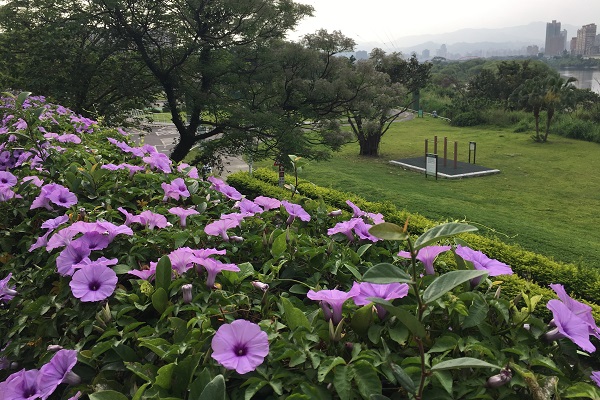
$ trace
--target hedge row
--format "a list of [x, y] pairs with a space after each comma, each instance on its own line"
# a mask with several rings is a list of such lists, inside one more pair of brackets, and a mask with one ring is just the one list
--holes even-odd
[[[467, 234], [462, 237], [470, 246], [483, 252], [490, 257], [501, 261], [511, 266], [516, 275], [505, 281], [503, 288], [506, 294], [517, 296], [523, 290], [527, 289], [531, 295], [540, 294], [546, 299], [555, 298], [554, 292], [547, 288], [550, 283], [562, 283], [569, 294], [583, 300], [592, 306], [596, 319], [600, 321], [600, 306], [595, 304], [600, 297], [600, 275], [596, 270], [586, 271], [576, 265], [557, 262], [547, 257], [523, 249], [519, 246], [507, 244], [498, 239], [475, 234]], [[367, 201], [356, 194], [320, 187], [306, 180], [299, 180], [296, 198], [303, 197], [322, 200], [334, 208], [339, 208], [352, 211], [346, 203], [348, 199], [365, 211], [384, 214], [386, 221], [398, 224], [404, 224], [409, 219], [408, 231], [414, 235], [419, 235], [439, 223], [428, 219], [420, 215], [397, 209], [393, 204], [388, 202], [380, 203]], [[228, 177], [228, 182], [251, 198], [261, 195], [282, 198], [291, 198], [291, 191], [278, 186], [278, 175], [265, 167], [254, 171], [251, 177], [247, 172], [234, 173]], [[292, 184], [292, 178], [288, 177], [285, 183]]]

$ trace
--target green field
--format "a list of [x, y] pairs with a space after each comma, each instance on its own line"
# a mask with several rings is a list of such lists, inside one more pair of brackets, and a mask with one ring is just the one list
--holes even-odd
[[[529, 133], [519, 133], [493, 128], [455, 128], [438, 119], [427, 118], [395, 123], [382, 140], [380, 158], [358, 157], [358, 144], [347, 145], [328, 162], [311, 163], [300, 173], [301, 177], [321, 186], [356, 193], [371, 201], [389, 200], [399, 207], [435, 220], [465, 220], [478, 226], [481, 232], [497, 236], [506, 242], [519, 244], [526, 249], [565, 261], [600, 268], [600, 145], [551, 135], [547, 144], [533, 143]], [[405, 170], [388, 162], [392, 160], [423, 155], [425, 138], [432, 140], [435, 134], [441, 141], [445, 135], [449, 142], [459, 141], [459, 161], [468, 161], [468, 141], [477, 142], [477, 164], [500, 170], [500, 174], [482, 177], [453, 180], [427, 178], [422, 174]]]

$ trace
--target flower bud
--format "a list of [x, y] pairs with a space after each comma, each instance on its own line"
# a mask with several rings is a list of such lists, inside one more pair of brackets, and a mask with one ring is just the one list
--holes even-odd
[[265, 292], [269, 289], [269, 285], [261, 282], [259, 281], [252, 281], [251, 283], [254, 287], [263, 291], [264, 292]]
[[486, 381], [486, 387], [493, 388], [497, 388], [504, 385], [510, 381], [512, 377], [512, 372], [510, 369], [506, 368], [500, 371], [500, 373], [492, 376]]
[[183, 299], [183, 303], [187, 304], [191, 303], [193, 297], [192, 292], [192, 284], [185, 284], [181, 287]]
[[342, 215], [342, 210], [338, 209], [339, 210], [334, 210], [330, 212], [327, 214], [329, 217], [333, 217]]
[[240, 236], [231, 236], [229, 237], [230, 241], [235, 242], [243, 242], [244, 240], [244, 238]]
[[65, 383], [69, 385], [76, 385], [80, 383], [81, 382], [81, 378], [75, 373], [71, 371], [68, 371], [64, 378], [63, 377], [62, 383]]
[[558, 327], [556, 327], [549, 331], [545, 334], [545, 338], [550, 341], [554, 341], [565, 337], [560, 331]]
[[63, 349], [63, 347], [59, 345], [48, 345], [47, 350], [48, 351], [56, 352], [57, 351]]

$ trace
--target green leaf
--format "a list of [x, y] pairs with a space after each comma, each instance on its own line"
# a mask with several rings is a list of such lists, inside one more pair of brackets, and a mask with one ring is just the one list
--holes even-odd
[[408, 235], [403, 228], [397, 225], [392, 223], [386, 222], [372, 226], [369, 230], [369, 233], [374, 236], [386, 240], [390, 240], [403, 241], [407, 239]]
[[369, 328], [373, 322], [373, 313], [371, 304], [368, 304], [354, 311], [350, 324], [353, 330], [360, 335], [364, 335], [367, 334]]
[[154, 384], [161, 387], [165, 389], [170, 389], [172, 384], [171, 382], [173, 373], [175, 367], [175, 363], [170, 363], [159, 368]]
[[327, 375], [335, 366], [340, 365], [344, 365], [346, 364], [345, 360], [341, 357], [328, 357], [322, 361], [318, 369], [318, 381], [322, 383]]
[[472, 303], [468, 310], [468, 314], [460, 325], [464, 328], [468, 328], [477, 326], [484, 322], [487, 316], [489, 309], [489, 307], [486, 302], [481, 295], [477, 294], [474, 298]]
[[352, 380], [351, 371], [348, 366], [339, 366], [334, 372], [333, 384], [336, 391], [338, 395], [341, 400], [351, 400], [351, 395], [352, 389], [351, 382]]
[[378, 394], [382, 394], [382, 386], [381, 381], [374, 366], [370, 363], [364, 360], [360, 360], [351, 365], [353, 372], [353, 378], [357, 386], [359, 392], [363, 398], [369, 398], [370, 395]]
[[567, 388], [565, 392], [561, 397], [568, 398], [583, 398], [596, 400], [600, 398], [600, 390], [595, 386], [583, 382], [579, 382]]
[[172, 267], [171, 262], [168, 256], [163, 256], [159, 261], [156, 268], [155, 279], [155, 288], [157, 289], [162, 288], [167, 294], [171, 283]]
[[396, 316], [399, 321], [403, 324], [416, 336], [422, 338], [426, 336], [426, 331], [423, 325], [414, 315], [402, 308], [393, 306], [391, 303], [385, 300], [377, 298], [373, 298], [369, 300], [371, 300], [375, 303], [383, 306], [391, 315]]
[[458, 340], [455, 336], [451, 335], [443, 335], [436, 340], [433, 346], [429, 349], [428, 353], [441, 353], [456, 348], [458, 344]]
[[21, 108], [26, 99], [31, 95], [31, 92], [22, 91], [24, 92], [20, 92], [15, 101], [17, 108]]
[[[226, 388], [225, 381], [223, 375], [219, 374], [208, 383], [200, 395], [197, 400], [226, 400]], [[190, 400], [195, 400], [197, 399], [192, 399], [190, 396]]]
[[310, 330], [310, 323], [308, 319], [304, 313], [299, 309], [293, 306], [293, 304], [286, 298], [282, 296], [281, 300], [284, 310], [284, 318], [290, 330], [294, 330], [300, 326], [304, 327]]
[[435, 365], [431, 369], [431, 371], [438, 371], [451, 369], [472, 368], [491, 368], [499, 370], [502, 368], [498, 366], [479, 359], [468, 357], [462, 357], [464, 358], [459, 358], [441, 362]]
[[152, 304], [155, 309], [161, 314], [166, 310], [168, 303], [168, 299], [166, 291], [161, 287], [159, 287], [152, 295]]
[[382, 284], [399, 282], [400, 283], [412, 283], [412, 277], [399, 267], [389, 263], [381, 263], [373, 266], [368, 270], [367, 270], [363, 276], [363, 281]]
[[433, 372], [433, 377], [438, 380], [441, 386], [451, 395], [452, 393], [453, 379], [452, 374], [448, 371], [437, 371]]
[[487, 271], [473, 270], [461, 270], [457, 271], [451, 271], [437, 278], [423, 293], [423, 301], [428, 304], [436, 300], [457, 286], [472, 279], [487, 275]]
[[412, 394], [416, 394], [416, 386], [414, 382], [406, 372], [398, 365], [392, 363], [391, 366], [393, 375], [397, 380], [400, 385], [408, 392]]
[[442, 224], [430, 229], [424, 233], [415, 241], [414, 250], [416, 251], [442, 239], [463, 233], [477, 231], [477, 228], [468, 224], [451, 222], [451, 223]]
[[271, 253], [274, 258], [276, 259], [282, 256], [287, 249], [287, 237], [286, 239], [287, 233], [285, 232], [277, 236], [273, 242], [271, 249]]
[[360, 257], [362, 257], [367, 250], [372, 246], [372, 243], [368, 243], [361, 246], [357, 251], [357, 255]]
[[149, 382], [148, 382], [139, 387], [139, 388], [136, 392], [132, 398], [132, 400], [140, 400], [146, 389], [150, 384]]
[[222, 271], [223, 276], [233, 284], [237, 284], [241, 282], [246, 278], [254, 275], [255, 271], [251, 263], [247, 262], [243, 262], [245, 263], [237, 264], [240, 270], [239, 272], [227, 271]]
[[255, 394], [261, 389], [268, 384], [268, 381], [264, 380], [265, 379], [254, 378], [250, 378], [244, 385], [248, 384], [248, 386], [245, 391], [244, 396], [244, 400], [248, 400], [252, 399]]
[[90, 400], [128, 400], [128, 398], [124, 395], [116, 391], [112, 390], [104, 390], [94, 393], [90, 394], [89, 397]]

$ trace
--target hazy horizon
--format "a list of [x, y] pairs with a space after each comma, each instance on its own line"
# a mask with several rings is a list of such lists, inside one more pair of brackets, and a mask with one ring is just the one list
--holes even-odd
[[[330, 31], [337, 30], [359, 42], [392, 42], [398, 38], [415, 35], [448, 33], [467, 28], [475, 29], [488, 28], [505, 28], [523, 25], [538, 21], [549, 22], [556, 20], [564, 25], [573, 25], [578, 27], [592, 23], [600, 25], [600, 1], [578, 0], [556, 4], [545, 0], [532, 0], [527, 2], [514, 0], [493, 3], [471, 0], [457, 0], [453, 2], [434, 0], [413, 5], [409, 3], [387, 0], [373, 0], [368, 3], [356, 0], [298, 0], [299, 3], [307, 4], [314, 7], [314, 16], [305, 18], [289, 36], [293, 40], [322, 28]], [[577, 33], [568, 31], [569, 39]], [[422, 4], [422, 11], [416, 6]]]

